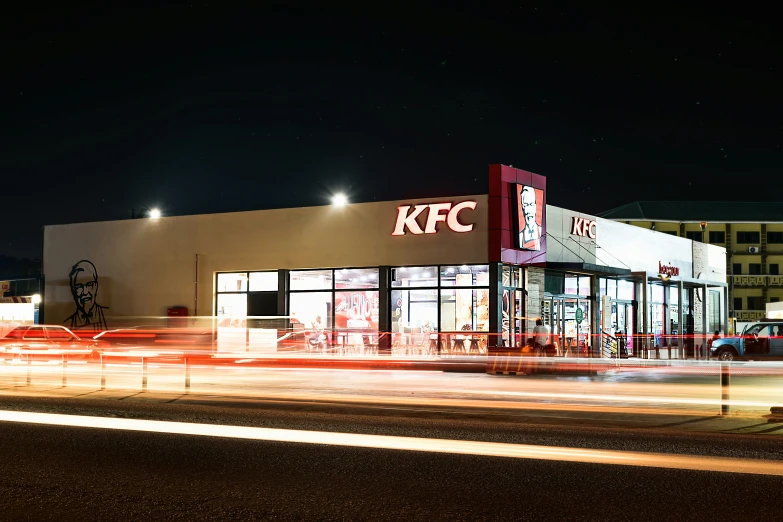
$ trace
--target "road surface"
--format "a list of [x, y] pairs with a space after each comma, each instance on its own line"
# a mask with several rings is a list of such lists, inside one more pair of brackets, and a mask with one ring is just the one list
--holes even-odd
[[[409, 408], [296, 401], [268, 402], [183, 397], [167, 401], [158, 395], [137, 394], [121, 398], [52, 398], [3, 395], [0, 399], [0, 418], [32, 414], [41, 420], [32, 422], [0, 420], [0, 518], [18, 520], [204, 520], [227, 519], [256, 520], [525, 520], [579, 519], [650, 520], [779, 520], [779, 492], [783, 486], [783, 456], [779, 424], [767, 423], [765, 433], [746, 435], [729, 432], [697, 433], [685, 430], [689, 420], [643, 429], [601, 424], [600, 419], [554, 419], [456, 409], [446, 412]], [[466, 441], [497, 444], [505, 448], [548, 448], [547, 458], [459, 454], [449, 448]], [[399, 437], [399, 449], [408, 441], [448, 441], [445, 453], [425, 446], [419, 451], [358, 446], [351, 436]], [[265, 430], [255, 441], [222, 434], [210, 436], [175, 433], [177, 426], [204, 426]], [[655, 453], [666, 468], [616, 464], [621, 455]], [[316, 436], [315, 441], [342, 441], [343, 445], [264, 440], [267, 433]], [[694, 458], [709, 468], [728, 459], [737, 462], [737, 470], [705, 471], [678, 468], [678, 460], [688, 467]], [[54, 418], [105, 420], [105, 428], [60, 426]], [[580, 448], [594, 450], [584, 463], [569, 460], [568, 453]], [[752, 474], [734, 472], [745, 466], [765, 465]], [[153, 420], [162, 432], [141, 431]], [[136, 423], [132, 429], [112, 428], [113, 423]]]

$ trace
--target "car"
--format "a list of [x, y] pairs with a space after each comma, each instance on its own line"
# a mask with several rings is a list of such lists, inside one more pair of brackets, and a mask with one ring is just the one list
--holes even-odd
[[0, 353], [11, 356], [15, 359], [23, 359], [28, 360], [44, 358], [50, 358], [55, 355], [59, 358], [64, 355], [71, 359], [89, 358], [97, 346], [98, 342], [90, 336], [80, 337], [64, 326], [58, 325], [32, 325], [30, 326], [19, 326], [10, 331], [6, 336], [0, 339]]
[[740, 359], [749, 360], [762, 360], [783, 359], [783, 320], [763, 320], [746, 326], [741, 335], [722, 338], [714, 340], [710, 348], [710, 357], [723, 361], [732, 361]]

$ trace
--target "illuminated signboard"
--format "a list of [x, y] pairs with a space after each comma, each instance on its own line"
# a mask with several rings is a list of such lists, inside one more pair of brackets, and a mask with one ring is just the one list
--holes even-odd
[[583, 237], [588, 237], [592, 239], [596, 239], [596, 228], [597, 226], [595, 221], [584, 218], [573, 216], [572, 221], [571, 234]]
[[671, 277], [674, 276], [679, 276], [680, 271], [678, 267], [670, 265], [665, 265], [659, 260], [659, 274]]
[[541, 251], [541, 239], [544, 233], [543, 225], [544, 205], [544, 190], [526, 185], [514, 184], [516, 229], [515, 228], [516, 248], [523, 250]]
[[[449, 229], [455, 232], [471, 232], [475, 224], [465, 224], [460, 221], [460, 213], [466, 210], [475, 210], [477, 201], [464, 201], [456, 204], [446, 203], [422, 204], [413, 206], [407, 205], [398, 207], [398, 212], [393, 236], [402, 236], [409, 232], [414, 235], [425, 234], [435, 234], [438, 230], [438, 222], [445, 222]], [[427, 217], [423, 230], [417, 219], [426, 213]]]

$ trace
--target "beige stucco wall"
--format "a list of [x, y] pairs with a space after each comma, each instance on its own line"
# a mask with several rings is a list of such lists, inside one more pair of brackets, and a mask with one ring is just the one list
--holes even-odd
[[[170, 306], [185, 306], [194, 315], [195, 259], [199, 255], [198, 315], [213, 315], [215, 272], [249, 270], [444, 264], [486, 263], [488, 259], [488, 196], [477, 196], [353, 204], [342, 207], [329, 206], [173, 217], [47, 226], [44, 231], [45, 319], [47, 323], [63, 322], [75, 309], [67, 278], [72, 266], [82, 258], [92, 261], [100, 275], [96, 303], [109, 308], [106, 316], [162, 316]], [[475, 224], [472, 232], [456, 233], [440, 222], [437, 234], [392, 236], [399, 205], [476, 200], [477, 209], [462, 211], [460, 221]]]

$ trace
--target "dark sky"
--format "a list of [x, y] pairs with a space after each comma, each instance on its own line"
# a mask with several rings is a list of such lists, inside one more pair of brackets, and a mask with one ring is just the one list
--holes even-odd
[[782, 126], [779, 28], [770, 13], [746, 13], [742, 7], [666, 11], [574, 9], [488, 2], [495, 7], [442, 9], [379, 7], [306, 6], [291, 8], [264, 1], [266, 7], [244, 11], [203, 4], [165, 4], [157, 8], [92, 7], [43, 10], [5, 11], [0, 21], [2, 53], [0, 171], [4, 204], [0, 255], [40, 256], [41, 225], [131, 217], [131, 207], [157, 206], [169, 215], [323, 204], [333, 190], [344, 190], [356, 201], [485, 193], [488, 163], [505, 163], [548, 176], [549, 203], [593, 213], [637, 199], [779, 200]]

